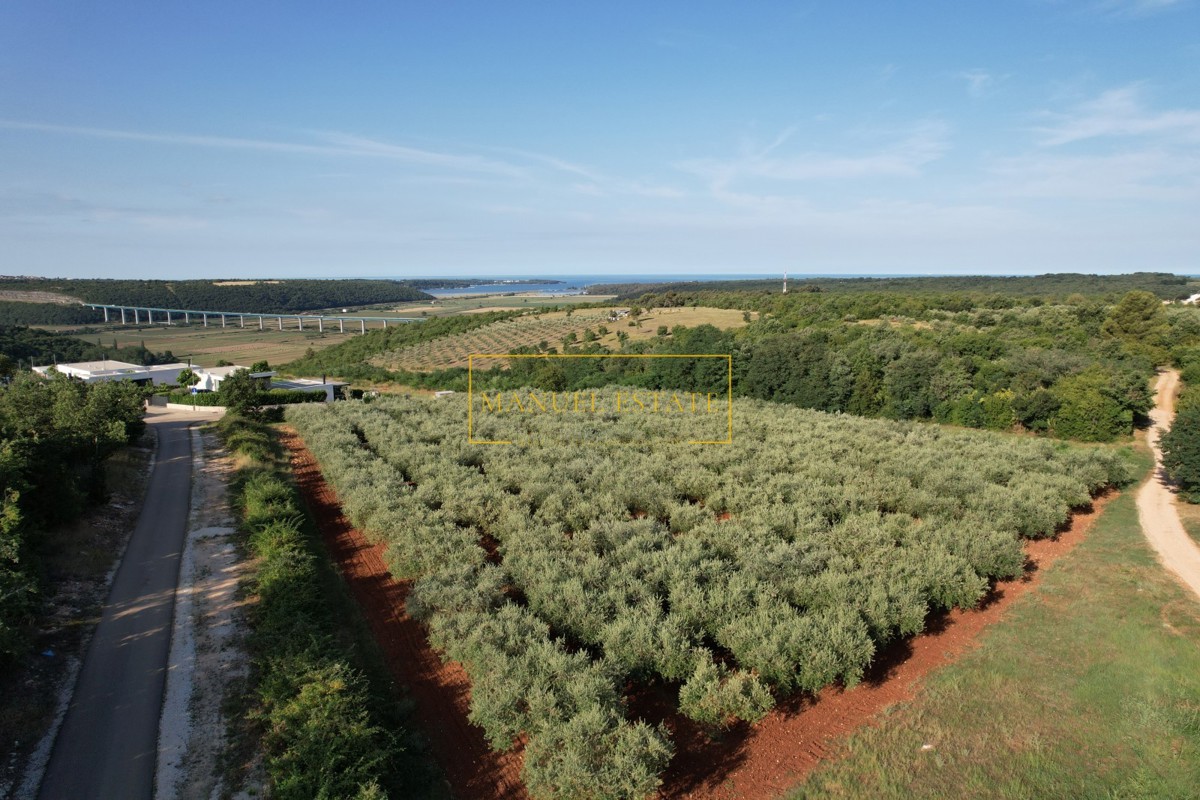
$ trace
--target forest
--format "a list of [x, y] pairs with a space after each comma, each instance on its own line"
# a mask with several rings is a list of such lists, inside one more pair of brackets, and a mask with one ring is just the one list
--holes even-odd
[[666, 730], [629, 714], [628, 687], [658, 683], [677, 693], [679, 712], [714, 729], [763, 717], [780, 697], [858, 682], [881, 646], [922, 631], [931, 618], [951, 608], [973, 608], [996, 580], [1019, 576], [1025, 563], [1020, 540], [1051, 535], [1098, 491], [1130, 479], [1118, 452], [1019, 437], [807, 411], [743, 398], [734, 404], [735, 441], [729, 446], [670, 444], [688, 438], [687, 419], [665, 415], [498, 415], [483, 422], [488, 437], [519, 439], [525, 433], [556, 445], [471, 446], [466, 439], [466, 403], [399, 395], [373, 401], [289, 408], [287, 416], [315, 455], [351, 521], [376, 543], [386, 543], [388, 566], [397, 579], [414, 580], [407, 611], [428, 625], [431, 644], [466, 667], [472, 681], [469, 718], [484, 730], [493, 748], [505, 751], [525, 736], [524, 780], [534, 798], [643, 797], [652, 792], [673, 751]]
[[[1064, 300], [1073, 294], [1114, 298], [1129, 291], [1150, 291], [1165, 300], [1182, 300], [1195, 293], [1190, 277], [1164, 273], [1143, 272], [1119, 275], [1058, 273], [1035, 276], [939, 276], [872, 278], [793, 277], [789, 281], [789, 291], [797, 292], [935, 294], [970, 293], [1019, 297], [1038, 297]], [[781, 292], [782, 274], [779, 279], [736, 281], [686, 281], [666, 283], [621, 283], [599, 284], [587, 287], [587, 293], [597, 295], [617, 295], [620, 301], [634, 300], [646, 294], [706, 292]]]
[[27, 369], [34, 365], [44, 365], [58, 362], [72, 362], [111, 359], [144, 366], [157, 364], [172, 363], [177, 360], [170, 351], [152, 352], [143, 345], [119, 347], [114, 342], [112, 346], [107, 347], [66, 334], [19, 326], [0, 324], [0, 377], [10, 376], [16, 368], [23, 366]]
[[[809, 293], [788, 295], [723, 292], [651, 295], [633, 306], [628, 325], [637, 325], [641, 308], [675, 305], [702, 305], [758, 311], [759, 318], [737, 330], [721, 331], [709, 326], [661, 328], [656, 337], [605, 348], [588, 335], [513, 349], [519, 354], [732, 354], [734, 394], [819, 410], [893, 419], [929, 420], [969, 427], [1024, 431], [1086, 441], [1113, 441], [1130, 435], [1151, 405], [1149, 382], [1158, 364], [1200, 362], [1200, 311], [1193, 306], [1165, 305], [1153, 293], [1133, 290], [1111, 301], [1077, 295], [1064, 302], [1004, 296]], [[367, 360], [419, 341], [437, 343], [501, 318], [481, 316], [478, 320], [431, 321], [402, 330], [373, 332], [284, 368], [300, 374], [335, 374], [352, 380], [393, 381], [423, 388], [466, 390], [467, 370], [459, 368], [415, 372], [372, 366]], [[529, 385], [548, 390], [569, 390], [621, 383], [651, 388], [671, 388], [680, 365], [660, 359], [545, 359], [521, 359], [500, 369], [474, 371], [477, 388], [508, 389]]]
[[[0, 291], [29, 291], [52, 292], [71, 296], [90, 303], [135, 305], [146, 307], [269, 313], [291, 313], [343, 306], [353, 306], [432, 299], [421, 288], [454, 282], [351, 279], [333, 280], [299, 279], [256, 281], [80, 279], [0, 278]], [[37, 320], [38, 324], [53, 324], [54, 320]]]
[[127, 381], [86, 385], [60, 374], [46, 380], [27, 372], [0, 386], [0, 662], [21, 650], [23, 625], [35, 609], [40, 577], [37, 567], [37, 548], [42, 531], [75, 518], [90, 504], [104, 498], [103, 462], [113, 451], [140, 435], [144, 428], [142, 417], [144, 399], [140, 389]]

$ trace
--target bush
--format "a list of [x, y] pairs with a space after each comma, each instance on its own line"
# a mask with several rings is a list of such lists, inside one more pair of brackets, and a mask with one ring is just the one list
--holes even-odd
[[323, 586], [319, 550], [307, 531], [296, 491], [287, 479], [280, 449], [265, 424], [230, 413], [218, 425], [228, 449], [251, 460], [237, 475], [237, 499], [249, 548], [257, 560], [250, 588], [257, 598], [250, 611], [251, 633], [249, 640], [256, 666], [255, 705], [249, 716], [261, 725], [271, 797], [301, 800], [312, 798], [376, 800], [387, 795], [381, 786], [400, 782], [397, 759], [402, 750], [399, 737], [389, 732], [361, 672], [351, 662], [352, 652], [338, 637], [345, 624], [333, 612]]
[[1178, 412], [1169, 430], [1161, 436], [1160, 444], [1163, 454], [1163, 465], [1168, 474], [1178, 486], [1181, 494], [1188, 502], [1195, 503], [1200, 502], [1200, 406], [1191, 406]]

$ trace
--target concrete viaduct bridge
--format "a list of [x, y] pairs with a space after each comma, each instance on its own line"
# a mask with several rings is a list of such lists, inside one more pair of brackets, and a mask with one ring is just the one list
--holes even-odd
[[256, 319], [259, 330], [273, 329], [277, 326], [280, 331], [285, 330], [285, 319], [289, 324], [294, 320], [296, 329], [303, 332], [306, 321], [319, 332], [324, 332], [326, 326], [335, 326], [339, 332], [345, 333], [347, 321], [351, 324], [351, 334], [356, 323], [362, 333], [366, 333], [369, 323], [382, 323], [382, 328], [386, 329], [389, 323], [404, 323], [421, 322], [422, 318], [299, 314], [258, 313], [158, 308], [138, 306], [84, 303], [86, 307], [103, 311], [105, 322], [113, 322], [119, 312], [121, 324], [145, 324], [182, 325], [201, 324], [205, 327], [216, 326], [218, 321], [221, 328], [232, 326], [235, 319], [238, 327], [245, 328], [247, 319], [253, 324]]

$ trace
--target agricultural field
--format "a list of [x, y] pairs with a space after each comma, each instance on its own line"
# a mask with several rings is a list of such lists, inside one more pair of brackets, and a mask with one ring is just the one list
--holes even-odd
[[579, 304], [589, 304], [605, 302], [612, 299], [613, 295], [565, 295], [555, 296], [536, 293], [500, 293], [484, 295], [445, 297], [432, 301], [420, 301], [398, 304], [385, 304], [367, 307], [372, 313], [379, 312], [387, 314], [441, 316], [460, 314], [484, 313], [488, 311], [505, 311], [563, 307]]
[[284, 331], [246, 327], [193, 326], [118, 327], [107, 329], [94, 329], [95, 333], [75, 333], [77, 338], [107, 347], [115, 341], [121, 347], [144, 343], [146, 348], [154, 352], [170, 351], [179, 359], [190, 357], [194, 363], [212, 367], [220, 359], [239, 364], [250, 364], [264, 359], [272, 364], [280, 364], [302, 357], [309, 349], [320, 350], [345, 341], [358, 333], [330, 331], [328, 325], [324, 335], [313, 330], [297, 331], [292, 319], [292, 329]]
[[400, 368], [412, 371], [424, 371], [467, 366], [469, 355], [484, 353], [507, 353], [522, 347], [535, 347], [544, 342], [553, 347], [561, 347], [563, 338], [571, 333], [580, 338], [586, 329], [615, 324], [607, 322], [610, 310], [586, 309], [568, 315], [566, 311], [505, 319], [474, 330], [419, 343], [399, 350], [381, 354], [371, 359], [370, 363], [391, 369]]
[[406, 610], [428, 626], [430, 642], [471, 676], [470, 717], [499, 752], [524, 743], [523, 779], [533, 797], [644, 797], [654, 790], [674, 751], [666, 727], [631, 710], [630, 697], [645, 687], [666, 688], [681, 715], [713, 730], [763, 718], [779, 700], [834, 684], [854, 686], [882, 647], [920, 632], [944, 611], [979, 604], [993, 581], [1021, 575], [1025, 561], [1021, 540], [1050, 536], [1100, 489], [1128, 480], [1128, 469], [1117, 452], [1025, 438], [819, 413], [748, 400], [735, 403], [733, 445], [670, 444], [687, 438], [690, 421], [681, 415], [635, 414], [588, 419], [576, 413], [497, 415], [488, 420], [490, 436], [517, 439], [531, 432], [554, 447], [468, 445], [466, 403], [417, 397], [387, 397], [373, 402], [290, 408], [288, 418], [312, 450], [352, 522], [387, 548], [388, 566], [397, 579], [413, 581]]
[[585, 343], [590, 330], [595, 342], [614, 351], [620, 348], [619, 332], [632, 340], [660, 338], [659, 328], [665, 325], [669, 329], [679, 326], [691, 327], [706, 324], [725, 331], [742, 327], [748, 324], [742, 311], [699, 307], [646, 309], [636, 319], [626, 315], [614, 321], [609, 317], [629, 309], [615, 307], [552, 312], [500, 321], [479, 329], [420, 343], [400, 350], [380, 354], [369, 361], [376, 366], [420, 372], [467, 366], [469, 354], [510, 353], [520, 348], [537, 348], [541, 346], [562, 350], [564, 337], [574, 335], [574, 343]]

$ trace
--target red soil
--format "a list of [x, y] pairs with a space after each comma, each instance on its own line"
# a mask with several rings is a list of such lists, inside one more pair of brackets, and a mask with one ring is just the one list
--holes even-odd
[[294, 473], [303, 498], [319, 527], [326, 547], [367, 619], [396, 682], [407, 687], [415, 703], [415, 715], [430, 744], [431, 751], [446, 776], [454, 796], [476, 800], [524, 800], [526, 793], [520, 779], [521, 761], [520, 752], [492, 753], [481, 730], [467, 720], [470, 680], [462, 666], [456, 662], [444, 663], [428, 644], [424, 628], [404, 612], [404, 604], [411, 582], [394, 580], [384, 564], [384, 545], [372, 545], [343, 515], [336, 493], [325, 482], [314, 458], [294, 432], [286, 429], [281, 439], [289, 451]]
[[[754, 726], [742, 724], [714, 739], [693, 722], [677, 714], [675, 688], [660, 684], [631, 690], [631, 715], [668, 726], [677, 751], [664, 776], [660, 798], [767, 800], [791, 788], [826, 757], [843, 737], [874, 720], [885, 707], [914, 698], [926, 674], [953, 661], [973, 646], [982, 630], [999, 619], [1014, 601], [1038, 583], [1040, 572], [1079, 543], [1112, 494], [1097, 499], [1089, 510], [1077, 513], [1055, 538], [1026, 543], [1027, 567], [1023, 577], [996, 585], [976, 610], [950, 612], [929, 620], [925, 634], [896, 643], [880, 654], [861, 684], [849, 690], [829, 686], [815, 696], [804, 695], [782, 700], [766, 718]], [[301, 491], [320, 527], [326, 544], [369, 622], [397, 681], [407, 686], [416, 702], [416, 714], [456, 796], [468, 800], [514, 799], [527, 797], [520, 781], [521, 750], [498, 754], [490, 752], [481, 730], [467, 720], [470, 684], [464, 669], [455, 662], [444, 664], [428, 645], [423, 627], [402, 610], [410, 583], [395, 581], [385, 568], [382, 545], [372, 545], [343, 517], [335, 492], [324, 483], [315, 460], [293, 431], [283, 435]]]

